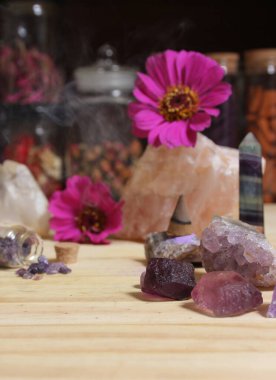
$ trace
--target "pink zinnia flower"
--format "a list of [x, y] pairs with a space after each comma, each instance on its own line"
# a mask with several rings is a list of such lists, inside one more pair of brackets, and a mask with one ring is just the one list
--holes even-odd
[[221, 82], [225, 72], [217, 62], [202, 54], [194, 52], [168, 50], [162, 53], [151, 56], [147, 59], [146, 66], [147, 74], [139, 73], [133, 93], [137, 101], [129, 104], [129, 115], [133, 122], [133, 133], [139, 137], [147, 137], [149, 143], [157, 147], [162, 144], [171, 148], [179, 146], [195, 146], [197, 133], [211, 126], [211, 116], [219, 116], [219, 110], [215, 107], [227, 100], [231, 94], [231, 86], [227, 83]]
[[55, 192], [50, 200], [49, 209], [52, 215], [50, 222], [51, 229], [55, 231], [55, 240], [61, 241], [86, 242], [91, 242], [96, 244], [103, 243], [109, 243], [106, 239], [109, 235], [118, 232], [122, 226], [122, 202], [115, 202], [112, 197], [109, 189], [104, 183], [93, 183], [89, 177], [85, 176], [74, 176], [67, 180], [67, 185], [65, 190]]

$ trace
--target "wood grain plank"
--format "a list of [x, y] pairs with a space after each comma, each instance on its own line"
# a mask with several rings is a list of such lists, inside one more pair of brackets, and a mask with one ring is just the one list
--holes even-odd
[[[228, 380], [236, 378], [252, 380], [265, 378], [274, 379], [276, 371], [276, 320], [264, 318], [272, 293], [271, 289], [263, 290], [264, 304], [259, 310], [234, 318], [212, 318], [197, 312], [191, 300], [185, 301], [164, 301], [154, 302], [140, 292], [139, 285], [139, 277], [145, 266], [143, 245], [135, 243], [114, 241], [110, 246], [81, 246], [79, 262], [71, 266], [74, 271], [69, 275], [49, 276], [40, 281], [25, 281], [15, 276], [13, 270], [2, 270], [0, 278], [0, 379], [26, 380], [55, 379], [138, 379], [217, 379]], [[276, 246], [276, 205], [267, 205], [265, 209], [266, 231], [269, 240]], [[53, 242], [45, 242], [45, 253], [50, 258], [54, 257]], [[197, 277], [202, 276], [203, 270], [197, 269]]]

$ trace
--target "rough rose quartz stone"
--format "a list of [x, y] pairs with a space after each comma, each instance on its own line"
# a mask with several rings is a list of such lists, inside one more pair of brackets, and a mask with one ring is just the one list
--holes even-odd
[[269, 244], [264, 235], [256, 231], [253, 227], [248, 224], [222, 217], [215, 217], [207, 228], [203, 231], [200, 247], [203, 265], [207, 272], [215, 271], [230, 270], [236, 271], [253, 283], [258, 286], [270, 287], [276, 284], [276, 250]]
[[191, 294], [191, 292], [195, 285], [194, 268], [192, 264], [190, 263], [178, 261], [174, 259], [160, 258], [154, 258], [150, 260], [145, 272], [141, 274], [140, 282], [142, 291], [148, 293], [179, 300], [189, 298]]
[[222, 317], [233, 316], [245, 313], [254, 309], [263, 303], [262, 294], [254, 285], [250, 283], [239, 274], [232, 271], [227, 271], [223, 272], [217, 271], [219, 272], [211, 272], [204, 275], [196, 285], [191, 294], [193, 299], [199, 310], [200, 310], [207, 314], [218, 317]]
[[180, 194], [184, 195], [188, 213], [193, 224], [193, 232], [199, 237], [202, 231], [209, 223], [214, 215], [228, 215], [234, 217], [238, 217], [238, 150], [217, 146], [205, 136], [198, 134], [198, 139], [195, 148], [182, 147], [170, 149], [163, 146], [158, 148], [148, 146], [144, 154], [139, 161], [133, 176], [127, 186], [123, 195], [125, 202], [123, 213], [124, 223], [124, 229], [116, 236], [130, 240], [144, 240], [149, 233], [155, 231], [166, 231]]

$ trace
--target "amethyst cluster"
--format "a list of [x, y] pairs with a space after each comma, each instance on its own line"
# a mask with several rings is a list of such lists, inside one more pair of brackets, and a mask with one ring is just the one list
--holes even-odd
[[42, 255], [38, 258], [38, 262], [36, 263], [31, 264], [27, 269], [23, 268], [21, 268], [15, 272], [17, 275], [25, 279], [39, 279], [42, 277], [39, 275], [45, 274], [50, 275], [59, 273], [63, 274], [67, 274], [71, 272], [71, 269], [67, 267], [64, 263], [59, 262], [49, 263], [49, 262], [46, 257]]
[[224, 217], [215, 217], [207, 228], [203, 232], [201, 242], [201, 252], [203, 265], [207, 272], [218, 271], [234, 271], [239, 273], [256, 286], [270, 287], [276, 285], [276, 250], [271, 246], [262, 233], [257, 232], [255, 228], [247, 224]]

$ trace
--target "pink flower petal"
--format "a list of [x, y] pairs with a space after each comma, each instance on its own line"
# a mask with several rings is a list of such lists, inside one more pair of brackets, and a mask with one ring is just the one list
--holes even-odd
[[185, 78], [186, 73], [185, 68], [187, 58], [188, 60], [189, 54], [189, 53], [185, 51], [180, 51], [176, 59], [176, 68], [178, 80], [178, 83], [176, 84], [182, 84], [182, 85], [186, 83], [186, 76]]
[[146, 109], [144, 110], [139, 112], [134, 116], [134, 120], [136, 127], [137, 128], [143, 130], [150, 130], [164, 121], [164, 119], [161, 115], [156, 112]]
[[140, 102], [144, 104], [152, 106], [152, 107], [157, 108], [158, 106], [158, 101], [156, 100], [151, 99], [151, 98], [140, 90], [140, 88], [136, 87], [133, 92], [134, 97]]
[[220, 110], [216, 108], [209, 108], [205, 107], [203, 108], [199, 107], [199, 111], [203, 111], [210, 115], [211, 116], [218, 117], [220, 113]]
[[213, 107], [218, 105], [226, 101], [230, 97], [232, 92], [230, 84], [222, 82], [217, 85], [209, 92], [204, 95], [204, 96], [200, 97], [200, 106], [202, 109]]
[[[196, 145], [197, 137], [197, 133], [193, 130], [189, 128], [185, 131], [183, 129], [182, 134], [183, 134], [182, 141], [187, 141], [187, 144], [190, 144], [185, 146], [194, 147]], [[184, 143], [183, 144], [184, 146]]]
[[87, 231], [84, 236], [88, 238], [93, 244], [109, 244], [109, 240], [108, 242], [106, 239], [108, 236], [109, 235], [105, 232], [103, 232], [99, 234], [93, 234], [88, 231]]
[[184, 121], [177, 121], [168, 123], [164, 123], [159, 130], [159, 134], [160, 142], [170, 148], [182, 146], [190, 147], [195, 145], [196, 139], [196, 132], [189, 129], [189, 122], [182, 120]]
[[189, 122], [189, 128], [190, 128], [195, 131], [202, 131], [207, 128], [211, 125], [211, 116], [206, 113], [201, 112], [194, 115]]
[[162, 129], [162, 125], [159, 125], [154, 128], [149, 132], [148, 139], [149, 144], [150, 144], [156, 147], [160, 146], [161, 144], [159, 136], [160, 134], [160, 130]]
[[171, 50], [166, 50], [164, 54], [166, 62], [167, 82], [170, 86], [174, 86], [178, 84], [179, 82], [178, 74], [177, 65], [178, 52]]
[[164, 122], [161, 126], [160, 130], [159, 131], [159, 138], [162, 145], [166, 145], [167, 147], [172, 148], [174, 145], [172, 143], [174, 140], [176, 136], [175, 136], [177, 133], [176, 129], [174, 126], [175, 122]]
[[144, 131], [137, 128], [136, 127], [136, 126], [133, 122], [132, 127], [132, 132], [136, 137], [141, 138], [146, 138], [148, 135], [148, 131]]
[[161, 53], [150, 56], [147, 60], [146, 63], [146, 70], [149, 75], [165, 90], [170, 83], [168, 82], [165, 63], [164, 54]]
[[145, 105], [141, 103], [135, 102], [133, 102], [128, 105], [128, 116], [132, 119], [134, 117], [136, 113], [145, 109]]
[[152, 99], [157, 101], [161, 98], [162, 98], [165, 92], [165, 91], [158, 83], [153, 80], [147, 75], [142, 73], [138, 73], [137, 75], [138, 77], [136, 83], [136, 85], [141, 91]]
[[62, 232], [59, 230], [57, 230], [54, 236], [55, 240], [58, 241], [68, 241], [77, 242], [81, 242], [82, 238], [82, 232], [76, 229], [74, 230], [68, 230], [64, 232]]
[[224, 75], [224, 71], [218, 63], [212, 59], [200, 53], [194, 52], [189, 52], [188, 60], [186, 58], [185, 73], [185, 84], [195, 90], [200, 94], [203, 93], [211, 87], [220, 82]]

